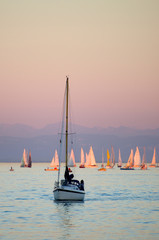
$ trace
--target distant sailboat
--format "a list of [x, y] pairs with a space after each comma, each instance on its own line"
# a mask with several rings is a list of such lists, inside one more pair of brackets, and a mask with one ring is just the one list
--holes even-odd
[[29, 151], [29, 155], [28, 164], [28, 168], [31, 168], [32, 166], [31, 153], [31, 151]]
[[120, 168], [120, 170], [134, 170], [133, 165], [134, 165], [133, 158], [134, 160], [133, 153], [133, 149], [131, 149], [131, 151], [130, 155], [128, 159], [128, 161], [126, 165], [126, 166]]
[[106, 168], [110, 169], [111, 168], [112, 168], [110, 161], [110, 156], [108, 148], [107, 151], [107, 163]]
[[111, 148], [111, 154], [110, 163], [112, 167], [112, 169], [115, 165], [115, 155], [114, 150], [112, 145]]
[[57, 150], [55, 150], [55, 166], [56, 168], [59, 167], [59, 159]]
[[80, 168], [85, 168], [85, 164], [84, 153], [82, 146], [81, 148], [81, 163], [79, 167]]
[[147, 170], [146, 157], [146, 153], [145, 148], [144, 146], [144, 151], [142, 160], [141, 169], [142, 170]]
[[11, 165], [10, 171], [14, 171], [14, 170]]
[[134, 168], [137, 168], [141, 167], [141, 159], [139, 149], [140, 148], [136, 147], [136, 151], [134, 157]]
[[48, 171], [58, 171], [58, 168], [57, 167], [59, 166], [59, 162], [57, 150], [55, 150], [55, 154], [52, 159], [50, 166], [50, 169], [49, 167], [43, 170]]
[[75, 158], [74, 152], [72, 148], [71, 150], [71, 153], [68, 160], [68, 167], [76, 167]]
[[86, 153], [86, 160], [85, 167], [89, 167], [90, 165], [90, 161], [89, 154]]
[[119, 148], [119, 153], [118, 164], [117, 165], [118, 167], [122, 167], [122, 161], [120, 149]]
[[154, 146], [154, 149], [152, 161], [150, 165], [148, 166], [151, 167], [155, 168], [157, 164], [156, 163], [156, 148]]
[[53, 156], [50, 166], [52, 168], [56, 167], [55, 166], [55, 161], [54, 156]]
[[23, 153], [23, 154], [20, 167], [28, 167], [27, 158], [27, 153], [25, 149], [25, 147]]
[[94, 154], [92, 146], [91, 145], [88, 157], [89, 159], [89, 165], [86, 167], [97, 167], [97, 166]]
[[106, 168], [104, 166], [104, 159], [103, 150], [102, 153], [102, 161], [101, 168], [97, 170], [100, 171], [106, 171]]

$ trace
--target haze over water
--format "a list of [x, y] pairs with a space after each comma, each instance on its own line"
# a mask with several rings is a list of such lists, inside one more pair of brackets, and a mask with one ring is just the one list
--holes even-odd
[[81, 203], [60, 203], [54, 202], [52, 190], [53, 190], [54, 181], [57, 179], [57, 172], [45, 172], [44, 169], [50, 164], [42, 163], [34, 163], [32, 169], [24, 168], [20, 168], [19, 163], [13, 163], [14, 172], [9, 171], [11, 164], [7, 163], [0, 163], [0, 178], [1, 186], [0, 209], [1, 214], [0, 219], [0, 238], [6, 240], [14, 239], [18, 240], [23, 239], [27, 239], [39, 240], [46, 239], [50, 240], [53, 239], [159, 239], [159, 232], [158, 228], [159, 224], [159, 180], [159, 168], [142, 171], [138, 170], [132, 171], [122, 171], [117, 168], [113, 169], [109, 169], [105, 172], [98, 172], [96, 168], [92, 169], [86, 168], [81, 170], [77, 167], [72, 170], [77, 178], [85, 180], [85, 188], [86, 192], [85, 201]]

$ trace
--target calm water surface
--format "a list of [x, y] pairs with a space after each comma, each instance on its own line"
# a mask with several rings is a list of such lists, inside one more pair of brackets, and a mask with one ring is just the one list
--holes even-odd
[[[53, 194], [53, 186], [57, 176], [57, 172], [45, 172], [44, 169], [50, 164], [42, 163], [34, 163], [31, 169], [19, 167], [20, 163], [0, 163], [0, 239], [14, 239], [18, 240], [39, 239], [95, 239], [159, 239], [159, 168], [154, 169], [150, 169], [146, 171], [137, 170], [133, 171], [122, 171], [117, 168], [113, 169], [109, 169], [105, 172], [98, 172], [96, 168], [92, 169], [86, 168], [81, 170], [77, 167], [73, 170], [76, 177], [85, 181], [85, 188], [86, 192], [85, 201], [81, 203], [58, 203], [54, 201]], [[15, 169], [14, 173], [9, 171], [11, 165]]]

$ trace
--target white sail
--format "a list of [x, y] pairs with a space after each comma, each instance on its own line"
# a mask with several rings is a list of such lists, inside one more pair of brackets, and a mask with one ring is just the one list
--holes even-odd
[[122, 161], [120, 149], [119, 148], [119, 153], [118, 162], [118, 166], [122, 166]]
[[58, 167], [59, 165], [59, 159], [58, 154], [56, 149], [55, 152], [55, 166]]
[[96, 162], [93, 150], [92, 146], [91, 145], [89, 153], [90, 165], [92, 166], [96, 166]]
[[27, 159], [27, 153], [24, 147], [23, 157], [24, 161], [25, 168], [26, 167], [28, 166]]
[[128, 159], [128, 163], [127, 161], [126, 167], [133, 167], [133, 149], [131, 149], [131, 151], [130, 155]]
[[151, 164], [152, 166], [156, 166], [156, 148], [154, 146], [154, 151], [152, 160]]
[[55, 163], [54, 156], [52, 159], [52, 163], [51, 161], [50, 167], [55, 167]]
[[84, 152], [82, 147], [81, 150], [81, 165], [84, 165], [85, 160], [84, 157]]
[[86, 153], [86, 161], [85, 165], [86, 167], [90, 166], [91, 162], [90, 161], [89, 154]]
[[68, 164], [69, 167], [76, 167], [75, 158], [75, 157], [73, 149], [71, 149], [71, 153], [69, 157]]
[[140, 167], [141, 165], [141, 159], [139, 149], [140, 148], [136, 147], [136, 151], [134, 157], [134, 167]]

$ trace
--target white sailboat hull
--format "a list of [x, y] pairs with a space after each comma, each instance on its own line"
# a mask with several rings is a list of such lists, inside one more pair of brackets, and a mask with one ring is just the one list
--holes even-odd
[[84, 201], [85, 193], [84, 191], [75, 189], [71, 187], [67, 186], [60, 186], [56, 188], [53, 191], [54, 195], [54, 199], [57, 201]]

